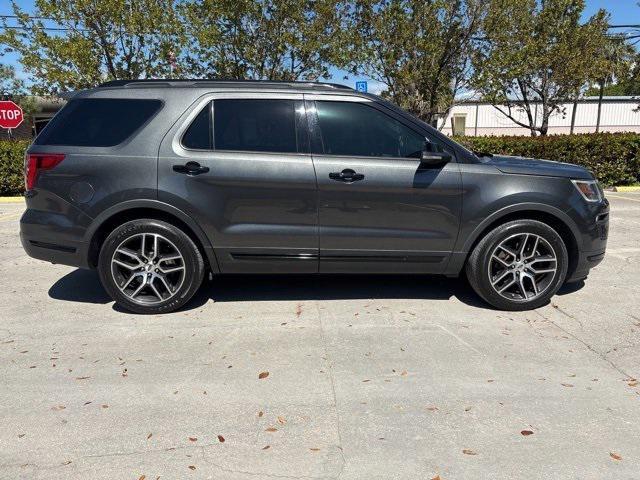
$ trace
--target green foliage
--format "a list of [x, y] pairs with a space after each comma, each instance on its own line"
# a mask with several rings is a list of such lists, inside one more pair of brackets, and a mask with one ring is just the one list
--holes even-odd
[[541, 137], [462, 137], [455, 139], [472, 150], [505, 155], [511, 155], [551, 160], [581, 165], [591, 170], [603, 185], [628, 185], [640, 181], [640, 134], [630, 133], [601, 133], [599, 134], [559, 135]]
[[115, 79], [153, 78], [160, 76], [171, 76], [172, 71], [171, 60], [178, 55], [185, 40], [182, 34], [182, 24], [178, 21], [173, 0], [36, 0], [31, 16], [14, 0], [12, 4], [18, 28], [6, 28], [8, 20], [3, 18], [4, 30], [0, 30], [0, 42], [19, 55], [21, 64], [33, 82], [33, 93], [48, 94], [91, 87], [106, 80]]
[[20, 195], [24, 193], [24, 158], [25, 152], [31, 142], [27, 141], [5, 140], [0, 140], [0, 196], [9, 196]]
[[341, 4], [333, 0], [201, 0], [197, 1], [181, 0], [179, 7], [191, 43], [186, 61], [192, 76], [210, 78], [289, 80], [314, 80], [329, 76], [330, 60], [341, 37]]
[[[550, 115], [561, 110], [560, 105], [570, 99], [577, 97], [584, 86], [593, 81], [602, 79], [606, 72], [612, 72], [615, 63], [609, 54], [617, 41], [607, 36], [608, 15], [602, 10], [583, 24], [581, 18], [585, 8], [584, 0], [490, 0], [490, 9], [484, 26], [484, 41], [474, 55], [474, 85], [484, 98], [500, 108], [515, 123], [531, 130], [532, 134], [547, 134]], [[534, 111], [534, 102], [539, 102], [538, 116]]]
[[455, 95], [468, 86], [470, 71], [470, 54], [475, 36], [480, 30], [486, 8], [484, 0], [353, 0], [347, 19], [348, 48], [344, 49], [337, 63], [352, 73], [366, 76], [384, 84], [388, 89], [385, 93], [386, 97], [427, 122], [432, 123], [437, 114], [446, 113], [452, 106]]

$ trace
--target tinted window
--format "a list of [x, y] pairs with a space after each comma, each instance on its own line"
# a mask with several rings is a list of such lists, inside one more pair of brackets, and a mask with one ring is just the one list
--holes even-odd
[[322, 134], [325, 153], [335, 155], [384, 157], [419, 157], [425, 142], [425, 137], [417, 133], [391, 117], [371, 107], [358, 103], [322, 101], [316, 101], [319, 126]]
[[208, 150], [212, 150], [212, 138], [211, 117], [210, 113], [211, 109], [211, 105], [207, 104], [195, 118], [185, 133], [182, 138], [182, 145], [187, 148], [193, 149]]
[[215, 150], [263, 151], [268, 152], [297, 152], [296, 129], [294, 102], [287, 100], [251, 100], [235, 99], [233, 100], [216, 100], [214, 104], [214, 114]]
[[162, 102], [158, 100], [100, 99], [77, 99], [69, 102], [49, 123], [34, 143], [42, 145], [63, 145], [103, 147], [117, 145], [126, 140], [161, 108]]

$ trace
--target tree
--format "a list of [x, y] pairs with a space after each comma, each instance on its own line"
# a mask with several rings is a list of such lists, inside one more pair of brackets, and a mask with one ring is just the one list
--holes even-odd
[[386, 85], [385, 96], [428, 123], [434, 124], [439, 117], [445, 117], [453, 105], [455, 96], [467, 86], [470, 74], [470, 53], [485, 12], [484, 2], [480, 0], [354, 0], [350, 7], [346, 25], [349, 43], [338, 63], [352, 73], [366, 76]]
[[173, 0], [36, 0], [32, 16], [25, 13], [14, 0], [13, 7], [17, 25], [7, 26], [8, 19], [3, 20], [4, 32], [0, 34], [0, 43], [18, 53], [23, 68], [31, 77], [33, 92], [47, 94], [91, 87], [105, 80], [147, 78], [159, 76], [169, 76], [174, 73], [173, 57], [179, 54], [184, 41], [182, 26], [177, 17]]
[[602, 54], [608, 41], [607, 33], [608, 15], [602, 10], [582, 24], [580, 19], [585, 6], [583, 0], [490, 0], [490, 9], [485, 24], [482, 48], [477, 50], [474, 58], [475, 78], [474, 84], [478, 91], [502, 113], [516, 124], [529, 129], [533, 135], [547, 135], [551, 114], [564, 112], [561, 104], [577, 97], [588, 82], [600, 71]]
[[184, 0], [180, 6], [188, 34], [193, 43], [186, 60], [193, 75], [209, 78], [256, 79], [283, 80], [314, 80], [329, 76], [329, 67], [340, 36], [340, 4], [333, 0], [198, 0], [194, 2]]

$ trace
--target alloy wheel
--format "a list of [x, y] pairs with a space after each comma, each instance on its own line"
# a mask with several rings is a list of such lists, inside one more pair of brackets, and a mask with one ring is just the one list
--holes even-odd
[[496, 246], [491, 255], [488, 268], [488, 273], [491, 286], [500, 296], [512, 301], [527, 302], [537, 298], [544, 294], [551, 284], [557, 272], [558, 264], [556, 253], [548, 241], [541, 236], [531, 233], [520, 233], [511, 236], [504, 240]]
[[164, 302], [176, 295], [185, 279], [185, 261], [178, 248], [170, 241], [162, 235], [153, 233], [141, 233], [132, 236], [123, 241], [114, 251], [111, 261], [111, 272], [117, 288], [132, 301], [140, 304], [151, 305]]

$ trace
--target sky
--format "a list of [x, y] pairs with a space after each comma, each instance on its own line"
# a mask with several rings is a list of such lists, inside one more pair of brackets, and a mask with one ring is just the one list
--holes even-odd
[[[586, 0], [586, 7], [583, 18], [587, 19], [601, 9], [607, 10], [611, 15], [611, 25], [640, 24], [640, 0]], [[365, 78], [350, 76], [347, 80], [343, 79], [346, 73], [336, 69], [331, 71], [332, 78], [327, 79], [329, 80], [355, 87], [355, 82], [361, 80], [368, 80], [368, 90], [373, 93], [378, 93], [383, 89], [383, 85]], [[25, 76], [20, 67], [17, 56], [10, 54], [6, 54], [1, 61], [15, 66], [18, 73], [21, 77]], [[12, 14], [11, 3], [9, 0], [0, 0], [0, 15], [8, 15]], [[28, 12], [33, 12], [34, 0], [18, 0], [17, 2], [20, 7]]]

